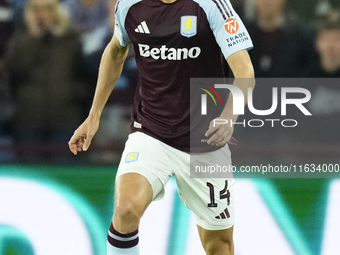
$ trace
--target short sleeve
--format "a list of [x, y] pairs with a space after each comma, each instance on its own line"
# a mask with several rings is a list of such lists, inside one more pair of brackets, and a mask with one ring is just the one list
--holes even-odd
[[251, 38], [242, 21], [238, 15], [234, 10], [232, 6], [228, 0], [213, 1], [211, 0], [196, 0], [206, 13], [209, 23], [217, 42], [220, 47], [223, 54], [226, 59], [235, 52], [246, 49], [249, 50], [254, 47], [253, 46]]
[[120, 6], [120, 1], [117, 1], [115, 12], [115, 24], [114, 35], [118, 40], [123, 47], [127, 46], [130, 42], [127, 32], [124, 25], [127, 12], [127, 11], [122, 4]]

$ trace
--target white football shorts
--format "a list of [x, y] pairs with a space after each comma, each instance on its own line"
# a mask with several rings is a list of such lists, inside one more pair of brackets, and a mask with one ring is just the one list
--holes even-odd
[[[119, 166], [116, 178], [126, 173], [137, 173], [142, 175], [147, 178], [151, 185], [153, 190], [153, 200], [161, 199], [164, 195], [164, 188], [170, 177], [174, 175], [176, 179], [180, 197], [186, 206], [194, 213], [197, 225], [208, 230], [218, 230], [227, 229], [233, 226], [234, 222], [234, 178], [190, 178], [190, 160], [193, 160], [189, 153], [184, 152], [174, 148], [152, 137], [141, 132], [137, 132], [130, 134], [125, 146]], [[212, 152], [203, 153], [208, 156], [216, 158], [220, 160], [219, 164], [231, 165], [231, 154], [228, 145], [220, 149]]]

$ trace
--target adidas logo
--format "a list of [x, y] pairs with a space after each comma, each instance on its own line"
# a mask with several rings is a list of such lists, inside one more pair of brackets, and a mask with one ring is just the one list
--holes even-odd
[[148, 27], [145, 21], [141, 22], [141, 24], [137, 26], [137, 29], [136, 27], [135, 32], [140, 33], [150, 34], [149, 28]]
[[230, 215], [228, 209], [226, 208], [220, 215], [215, 217], [215, 219], [223, 219], [230, 218]]

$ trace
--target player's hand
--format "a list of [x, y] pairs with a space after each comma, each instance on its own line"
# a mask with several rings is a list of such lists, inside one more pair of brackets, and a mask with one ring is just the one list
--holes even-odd
[[[228, 143], [235, 144], [233, 143], [237, 142], [232, 136], [234, 129], [234, 128], [230, 126], [229, 121], [228, 124], [221, 124], [215, 123], [213, 119], [210, 123], [209, 128], [205, 134], [206, 137], [212, 136], [211, 137], [207, 142], [209, 145], [216, 146], [223, 146]], [[220, 118], [215, 118], [218, 119], [222, 119]]]
[[87, 151], [91, 143], [92, 139], [97, 131], [99, 127], [99, 120], [94, 120], [87, 118], [75, 131], [73, 135], [68, 143], [70, 151], [75, 155], [79, 152], [83, 151]]

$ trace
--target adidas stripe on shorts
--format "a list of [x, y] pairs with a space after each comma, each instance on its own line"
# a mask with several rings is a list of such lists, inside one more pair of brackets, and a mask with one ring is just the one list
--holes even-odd
[[[149, 181], [153, 189], [153, 200], [161, 199], [164, 195], [164, 187], [172, 175], [175, 175], [180, 197], [185, 204], [194, 214], [197, 225], [209, 230], [220, 230], [230, 228], [234, 223], [234, 193], [233, 189], [234, 183], [234, 178], [190, 178], [190, 154], [174, 148], [152, 137], [141, 132], [136, 132], [130, 134], [125, 146], [119, 166], [116, 178], [126, 173], [138, 173], [146, 177]], [[210, 156], [222, 159], [225, 165], [231, 164], [231, 154], [227, 145], [219, 150], [211, 152], [207, 152]]]

